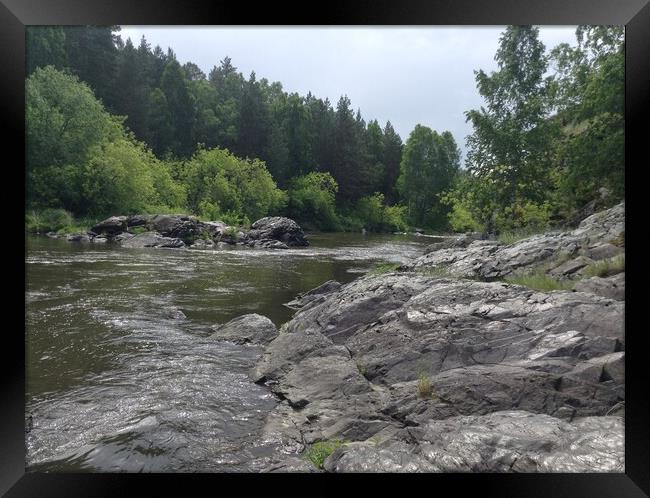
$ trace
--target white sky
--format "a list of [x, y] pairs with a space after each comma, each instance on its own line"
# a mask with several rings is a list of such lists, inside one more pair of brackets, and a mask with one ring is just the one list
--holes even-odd
[[[405, 142], [416, 124], [422, 124], [440, 132], [450, 130], [464, 154], [465, 138], [473, 130], [465, 120], [464, 112], [481, 106], [483, 102], [476, 88], [473, 71], [480, 69], [488, 72], [497, 68], [494, 58], [503, 26], [481, 27], [217, 27], [123, 26], [120, 34], [125, 41], [130, 37], [136, 47], [143, 33], [152, 48], [159, 44], [165, 52], [170, 46], [181, 64], [190, 61], [196, 63], [206, 74], [226, 56], [231, 57], [233, 65], [247, 77], [254, 70], [258, 79], [281, 82], [285, 91], [305, 95], [310, 91], [317, 97], [330, 100], [334, 106], [342, 94], [348, 94], [355, 112], [359, 107], [365, 120], [377, 119], [382, 127], [389, 119]], [[561, 42], [575, 44], [575, 26], [540, 27], [540, 37], [548, 51]]]

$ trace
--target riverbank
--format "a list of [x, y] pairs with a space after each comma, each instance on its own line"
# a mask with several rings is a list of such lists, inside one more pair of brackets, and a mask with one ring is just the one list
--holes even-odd
[[[624, 203], [584, 219], [576, 230], [538, 235], [510, 244], [464, 237], [430, 246], [424, 255], [388, 273], [367, 275], [345, 285], [330, 283], [291, 302], [298, 311], [269, 344], [249, 375], [256, 383], [268, 386], [280, 402], [266, 418], [264, 435], [283, 449], [267, 459], [267, 471], [317, 471], [309, 455], [325, 447], [332, 449], [316, 463], [326, 471], [541, 472], [624, 472], [624, 365], [625, 361], [624, 314]], [[571, 286], [573, 290], [538, 291], [512, 282], [535, 275]]]

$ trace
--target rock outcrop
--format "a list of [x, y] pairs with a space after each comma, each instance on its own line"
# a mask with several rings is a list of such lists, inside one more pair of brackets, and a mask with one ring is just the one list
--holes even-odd
[[624, 236], [625, 207], [624, 202], [610, 209], [593, 215], [583, 220], [576, 229], [568, 232], [545, 233], [533, 236], [509, 245], [501, 244], [494, 240], [475, 240], [477, 236], [465, 236], [430, 247], [428, 253], [417, 259], [406, 267], [413, 270], [435, 270], [442, 271], [451, 276], [494, 280], [540, 269], [560, 277], [571, 278], [582, 276], [581, 270], [593, 262], [622, 254], [621, 241]]
[[624, 428], [622, 417], [588, 417], [569, 423], [551, 416], [520, 411], [501, 411], [481, 416], [463, 416], [440, 420], [430, 420], [421, 426], [402, 429], [392, 439], [378, 443], [360, 443], [343, 446], [326, 460], [325, 469], [331, 472], [575, 472], [624, 472]]
[[300, 226], [293, 220], [281, 217], [266, 217], [255, 222], [249, 231], [241, 230], [219, 221], [202, 222], [193, 216], [181, 215], [157, 215], [140, 214], [128, 216], [113, 216], [99, 223], [86, 233], [67, 235], [67, 240], [73, 242], [115, 242], [129, 248], [158, 247], [176, 248], [189, 247], [196, 249], [208, 249], [219, 248], [230, 245], [236, 245], [268, 249], [287, 249], [291, 247], [307, 246], [309, 244]]
[[[500, 281], [481, 281], [536, 269], [563, 250], [573, 258], [563, 261], [562, 275], [573, 275], [582, 269], [580, 258], [618, 256], [624, 221], [623, 204], [585, 220], [575, 231], [533, 237], [508, 246], [470, 236], [461, 242], [431, 251], [403, 270], [381, 275], [367, 275], [344, 286], [330, 281], [287, 304], [298, 312], [283, 326], [250, 373], [253, 381], [265, 384], [282, 400], [267, 418], [265, 437], [279, 444], [284, 454], [298, 455], [314, 442], [336, 439], [348, 441], [325, 462], [326, 471], [543, 472], [623, 472], [624, 365], [625, 361], [623, 273], [611, 277], [582, 280], [579, 290], [543, 292]], [[418, 270], [427, 265], [434, 267], [444, 260], [451, 277], [442, 277]]]

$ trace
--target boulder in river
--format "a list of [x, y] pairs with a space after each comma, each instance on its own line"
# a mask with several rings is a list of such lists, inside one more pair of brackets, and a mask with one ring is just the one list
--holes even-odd
[[284, 217], [265, 217], [252, 224], [247, 236], [249, 240], [260, 240], [271, 239], [282, 242], [290, 247], [297, 246], [308, 246], [309, 244], [305, 237], [303, 230], [295, 221]]
[[70, 234], [66, 236], [66, 240], [72, 242], [79, 242], [86, 243], [91, 242], [91, 238], [86, 234], [82, 233], [77, 233], [75, 234]]
[[215, 325], [212, 329], [214, 332], [213, 336], [216, 338], [229, 341], [238, 344], [247, 344], [266, 345], [276, 337], [278, 333], [276, 327], [271, 320], [264, 316], [257, 314], [247, 314], [238, 317], [222, 325]]
[[106, 219], [97, 224], [90, 229], [95, 234], [99, 235], [104, 234], [111, 236], [121, 233], [127, 229], [127, 216], [114, 216]]

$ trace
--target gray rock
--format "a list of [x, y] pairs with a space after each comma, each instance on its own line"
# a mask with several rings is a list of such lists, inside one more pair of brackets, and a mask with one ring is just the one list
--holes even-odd
[[561, 264], [554, 268], [549, 271], [551, 275], [568, 277], [572, 275], [593, 263], [593, 260], [583, 256], [579, 256], [579, 257]]
[[96, 244], [104, 244], [108, 242], [108, 240], [107, 238], [102, 236], [98, 236], [91, 239], [92, 242]]
[[[567, 420], [588, 416], [603, 416], [624, 403], [623, 303], [589, 294], [569, 292], [541, 293], [515, 285], [434, 278], [410, 273], [365, 276], [302, 308], [269, 345], [250, 375], [256, 382], [264, 382], [283, 401], [268, 418], [265, 433], [289, 446], [336, 438], [362, 442], [381, 433], [457, 416], [481, 416], [502, 410], [523, 410]], [[429, 460], [410, 461], [399, 459], [402, 470], [437, 470]], [[417, 387], [422, 374], [430, 380], [431, 394], [423, 395]], [[388, 454], [398, 451], [391, 447]]]
[[142, 214], [132, 215], [127, 217], [127, 227], [129, 228], [133, 227], [146, 226], [150, 223], [154, 215]]
[[604, 243], [589, 247], [586, 251], [586, 255], [593, 260], [597, 260], [608, 259], [624, 253], [624, 249], [620, 247], [614, 245], [610, 243]]
[[253, 240], [259, 240], [270, 239], [279, 241], [290, 247], [297, 246], [305, 246], [309, 245], [300, 226], [294, 221], [288, 218], [282, 217], [265, 217], [253, 223], [250, 230], [247, 235], [248, 239]]
[[222, 325], [217, 325], [212, 327], [214, 337], [239, 344], [267, 344], [275, 338], [278, 334], [277, 329], [271, 320], [259, 314], [248, 314], [236, 318]]
[[499, 411], [488, 415], [454, 417], [443, 420], [432, 420], [421, 426], [403, 429], [394, 439], [378, 444], [372, 442], [343, 446], [326, 460], [325, 469], [331, 472], [624, 472], [624, 420], [617, 416], [589, 417], [578, 419], [571, 423], [546, 415], [517, 411]]
[[76, 233], [78, 234], [70, 234], [66, 236], [66, 240], [70, 242], [78, 242], [87, 243], [91, 242], [91, 241], [90, 237], [86, 234], [80, 233]]
[[[588, 253], [590, 248], [607, 244], [624, 234], [625, 204], [623, 202], [613, 207], [584, 219], [576, 229], [568, 232], [554, 232], [536, 235], [509, 245], [498, 244], [493, 241], [476, 240], [464, 247], [455, 247], [439, 248], [426, 254], [405, 267], [413, 271], [443, 270], [448, 274], [453, 276], [489, 280], [499, 279], [517, 274], [528, 273], [547, 266], [554, 266], [550, 263], [564, 257], [575, 258], [580, 251]], [[599, 250], [605, 252], [612, 248]]]
[[623, 272], [607, 278], [593, 277], [583, 280], [577, 282], [575, 286], [576, 291], [592, 293], [601, 296], [620, 301], [625, 300], [625, 272]]
[[183, 320], [187, 318], [183, 311], [179, 309], [171, 308], [173, 309], [170, 309], [165, 312], [165, 316], [171, 319], [179, 320]]
[[295, 299], [284, 305], [291, 309], [300, 309], [317, 302], [321, 302], [327, 295], [340, 289], [341, 285], [338, 281], [330, 280], [316, 288], [300, 295]]
[[188, 248], [193, 249], [213, 249], [215, 245], [215, 243], [211, 240], [200, 239], [196, 239], [193, 244]]
[[274, 249], [289, 249], [288, 245], [278, 240], [270, 239], [262, 239], [258, 240], [251, 240], [247, 243], [249, 247], [257, 248]]
[[184, 247], [185, 245], [183, 241], [175, 238], [164, 237], [160, 234], [156, 232], [146, 232], [127, 239], [123, 239], [121, 242], [122, 247], [131, 248], [161, 247], [168, 248], [175, 248]]
[[126, 240], [133, 238], [135, 235], [131, 233], [127, 232], [124, 232], [119, 234], [111, 239], [115, 242], [120, 243]]
[[92, 232], [98, 235], [105, 234], [109, 236], [113, 236], [119, 234], [127, 229], [127, 216], [114, 216], [106, 219], [91, 228]]

